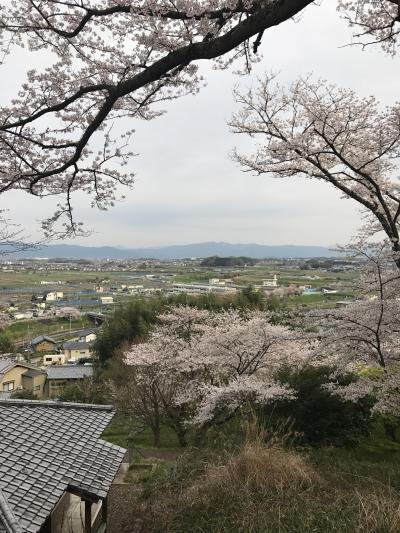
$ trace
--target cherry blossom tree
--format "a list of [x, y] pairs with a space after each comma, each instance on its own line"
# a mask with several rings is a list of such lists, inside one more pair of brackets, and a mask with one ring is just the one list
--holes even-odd
[[[39, 0], [12, 1], [0, 11], [1, 47], [6, 60], [15, 45], [27, 46], [31, 50], [49, 50], [53, 59], [51, 65], [41, 70], [29, 72], [27, 81], [11, 103], [0, 109], [0, 193], [13, 189], [21, 189], [38, 196], [61, 195], [66, 198], [44, 228], [50, 231], [57, 220], [67, 218], [63, 231], [77, 233], [81, 229], [72, 216], [71, 194], [78, 189], [92, 195], [94, 205], [103, 210], [114, 203], [117, 184], [133, 185], [133, 174], [126, 167], [132, 154], [129, 131], [119, 139], [113, 139], [112, 121], [125, 117], [148, 120], [161, 114], [154, 104], [198, 91], [202, 81], [196, 61], [220, 59], [225, 66], [239, 57], [244, 57], [248, 66], [258, 48], [264, 31], [294, 16], [309, 4], [312, 0], [181, 0], [177, 2], [166, 0]], [[94, 148], [96, 135], [103, 145], [99, 151]]]
[[354, 287], [357, 299], [340, 308], [316, 310], [310, 312], [308, 317], [312, 319], [312, 324], [318, 327], [323, 339], [318, 349], [326, 353], [336, 354], [342, 364], [363, 365], [371, 365], [380, 367], [384, 370], [400, 360], [400, 302], [397, 298], [400, 285], [400, 275], [383, 245], [376, 245], [372, 248], [353, 250], [366, 261], [360, 268], [359, 277]]
[[[159, 390], [161, 386], [160, 376], [153, 365], [142, 366], [138, 367], [125, 365], [124, 370], [124, 381], [121, 385], [112, 381], [110, 384], [110, 390], [114, 405], [119, 409], [132, 424], [142, 423], [146, 427], [150, 428], [153, 434], [153, 443], [155, 447], [160, 447], [161, 424], [163, 420], [160, 394]], [[163, 386], [160, 391], [165, 394]]]
[[318, 351], [341, 373], [354, 373], [360, 377], [348, 386], [339, 386], [333, 382], [330, 388], [346, 400], [357, 401], [361, 396], [373, 395], [376, 401], [373, 411], [377, 413], [387, 413], [400, 416], [400, 301], [399, 297], [400, 275], [392, 260], [390, 246], [386, 243], [372, 245], [359, 242], [347, 248], [347, 252], [351, 251], [354, 257], [364, 260], [355, 288], [358, 299], [341, 308], [312, 311], [308, 314], [307, 324], [317, 328], [319, 341]]
[[[179, 307], [160, 317], [160, 323], [154, 330], [146, 343], [134, 345], [126, 354], [126, 363], [136, 369], [137, 375], [142, 375], [145, 380], [151, 373], [151, 381], [158, 389], [165, 417], [171, 421], [174, 428], [181, 431], [191, 425], [196, 427], [196, 443], [201, 442], [206, 432], [210, 427], [224, 423], [248, 402], [266, 404], [281, 399], [293, 398], [293, 391], [275, 379], [276, 372], [283, 366], [300, 367], [309, 363], [311, 356], [310, 344], [304, 334], [299, 335], [286, 327], [269, 323], [269, 314], [253, 311], [243, 314], [237, 311], [227, 311], [216, 313], [185, 307]], [[164, 394], [164, 389], [168, 390], [168, 395]]]
[[386, 52], [394, 54], [397, 50], [398, 41], [400, 33], [400, 2], [397, 0], [365, 0], [363, 1], [339, 0], [339, 8], [345, 15], [345, 17], [356, 30], [355, 37], [360, 40], [356, 43], [365, 46], [373, 44], [381, 44], [383, 48]]
[[[311, 4], [311, 0], [115, 0], [6, 0], [0, 8], [0, 52], [4, 61], [12, 61], [15, 46], [23, 46], [32, 52], [46, 50], [50, 65], [29, 72], [27, 80], [9, 104], [4, 104], [0, 109], [0, 194], [18, 188], [36, 196], [56, 195], [62, 198], [54, 215], [44, 223], [44, 229], [50, 234], [58, 227], [62, 234], [75, 234], [83, 230], [72, 214], [72, 194], [79, 189], [91, 195], [94, 206], [105, 209], [114, 203], [118, 184], [132, 186], [134, 177], [128, 164], [133, 153], [130, 137], [133, 125], [119, 139], [113, 136], [112, 122], [124, 118], [149, 120], [161, 114], [156, 104], [199, 90], [203, 80], [198, 71], [199, 60], [214, 60], [223, 68], [241, 56], [248, 69], [256, 54], [265, 31], [295, 16]], [[397, 36], [397, 4], [394, 0], [343, 2], [339, 5], [356, 24], [367, 24], [368, 31], [380, 40], [394, 42]], [[391, 28], [388, 36], [385, 24]]]
[[206, 322], [213, 316], [210, 312], [184, 306], [175, 307], [170, 313], [165, 313], [159, 316], [159, 322], [152, 332], [147, 342], [132, 345], [131, 349], [126, 352], [125, 361], [133, 373], [134, 380], [127, 380], [123, 394], [129, 394], [129, 407], [146, 425], [151, 418], [150, 426], [156, 443], [159, 439], [159, 428], [161, 420], [174, 430], [181, 446], [185, 446], [188, 441], [188, 432], [189, 428], [186, 423], [190, 415], [188, 402], [176, 402], [177, 398], [193, 378], [194, 370], [190, 365], [189, 360], [185, 361], [183, 354], [196, 344], [203, 333]]
[[400, 195], [398, 171], [400, 156], [400, 104], [381, 110], [374, 97], [360, 98], [352, 91], [339, 88], [321, 81], [313, 82], [310, 77], [298, 79], [287, 88], [279, 86], [274, 76], [266, 76], [255, 89], [235, 94], [242, 108], [230, 121], [234, 132], [248, 135], [257, 143], [253, 155], [235, 153], [234, 157], [246, 171], [278, 177], [291, 177], [300, 175], [325, 181], [341, 191], [344, 197], [357, 201], [368, 215], [367, 229], [370, 235], [383, 230], [390, 242], [395, 262], [400, 269], [400, 242], [399, 235]]

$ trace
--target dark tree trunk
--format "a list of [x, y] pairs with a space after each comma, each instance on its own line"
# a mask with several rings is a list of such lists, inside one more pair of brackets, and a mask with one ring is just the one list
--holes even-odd
[[160, 426], [159, 424], [153, 427], [152, 426], [153, 438], [153, 444], [156, 448], [160, 448], [161, 444], [160, 437]]
[[209, 423], [205, 423], [197, 429], [194, 436], [194, 440], [193, 442], [195, 447], [200, 448], [204, 447], [206, 443], [206, 439], [208, 430], [211, 426], [213, 424]]
[[394, 442], [397, 442], [397, 438], [396, 433], [397, 430], [399, 425], [397, 421], [391, 420], [384, 420], [383, 424], [384, 424], [385, 435], [391, 440]]

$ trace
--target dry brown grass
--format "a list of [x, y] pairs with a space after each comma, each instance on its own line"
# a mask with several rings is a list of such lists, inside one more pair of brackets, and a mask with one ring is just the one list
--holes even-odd
[[316, 486], [320, 483], [320, 478], [312, 466], [300, 455], [285, 449], [276, 444], [266, 445], [259, 440], [247, 442], [239, 452], [228, 459], [227, 463], [219, 466], [209, 466], [200, 480], [191, 490], [207, 491], [214, 489], [224, 491], [241, 491], [245, 490], [256, 491], [282, 491], [288, 488], [302, 490], [306, 490]]
[[386, 533], [400, 533], [400, 508], [399, 495], [391, 490], [376, 491], [372, 493], [362, 494], [357, 490], [353, 491], [358, 504], [359, 521], [360, 525], [357, 531], [383, 531]]
[[194, 450], [179, 458], [174, 468], [159, 478], [153, 479], [131, 510], [130, 523], [135, 522], [135, 533], [233, 533], [288, 533], [308, 531], [318, 533], [400, 533], [400, 463], [375, 463], [355, 461], [352, 456], [333, 449], [305, 454], [287, 446], [288, 436], [276, 434], [267, 438], [255, 425], [248, 428], [247, 435], [241, 448], [234, 451], [222, 450], [218, 453]]

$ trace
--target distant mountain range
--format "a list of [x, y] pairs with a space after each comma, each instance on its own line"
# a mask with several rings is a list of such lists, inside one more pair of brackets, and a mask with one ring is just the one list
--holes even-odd
[[336, 252], [326, 247], [316, 246], [286, 245], [274, 246], [254, 244], [234, 244], [223, 242], [206, 242], [197, 244], [177, 245], [147, 248], [124, 249], [115, 247], [95, 247], [61, 244], [41, 247], [11, 255], [15, 258], [55, 258], [88, 259], [166, 259], [203, 258], [211, 256], [227, 257], [232, 256], [243, 256], [260, 259], [267, 258], [298, 258], [331, 257], [338, 256]]

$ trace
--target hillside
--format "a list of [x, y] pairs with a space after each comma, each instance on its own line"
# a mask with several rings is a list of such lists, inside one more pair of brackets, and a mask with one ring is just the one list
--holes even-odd
[[213, 256], [221, 256], [225, 257], [242, 256], [258, 259], [269, 258], [297, 258], [330, 257], [338, 255], [328, 247], [316, 246], [286, 245], [274, 246], [254, 244], [234, 244], [223, 242], [206, 242], [203, 243], [157, 247], [124, 249], [115, 247], [104, 246], [100, 247], [94, 247], [64, 244], [51, 245], [37, 248], [16, 254], [12, 254], [12, 257], [27, 258], [33, 258], [37, 257], [46, 258], [62, 257], [80, 259], [138, 259], [143, 258], [166, 259], [181, 259], [190, 257], [203, 258]]

